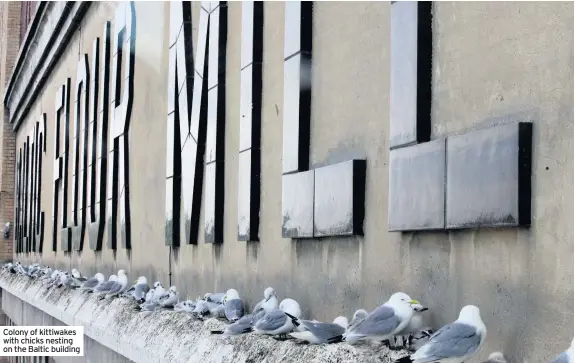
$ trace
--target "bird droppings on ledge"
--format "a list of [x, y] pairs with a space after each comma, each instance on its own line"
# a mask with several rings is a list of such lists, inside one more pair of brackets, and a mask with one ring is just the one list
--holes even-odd
[[388, 363], [409, 354], [407, 351], [393, 351], [382, 345], [369, 344], [351, 345], [343, 343], [327, 345], [306, 345], [296, 344], [294, 340], [278, 341], [268, 336], [257, 335], [253, 333], [236, 336], [212, 335], [210, 330], [223, 330], [227, 323], [213, 318], [202, 321], [184, 312], [160, 310], [145, 314], [134, 311], [135, 303], [125, 298], [119, 298], [112, 300], [100, 300], [92, 294], [76, 290], [60, 289], [50, 289], [40, 281], [4, 272], [0, 274], [0, 288], [69, 325], [83, 325], [87, 336], [114, 351], [135, 362], [179, 362], [200, 363], [243, 362], [247, 363], [266, 362], [280, 362], [284, 363], [307, 362], [313, 363], [376, 362]]

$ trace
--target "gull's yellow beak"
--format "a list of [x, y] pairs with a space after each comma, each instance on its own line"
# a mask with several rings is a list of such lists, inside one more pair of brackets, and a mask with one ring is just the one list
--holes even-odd
[[421, 305], [421, 303], [419, 301], [415, 300], [411, 300], [410, 303], [411, 305], [418, 304], [416, 305]]

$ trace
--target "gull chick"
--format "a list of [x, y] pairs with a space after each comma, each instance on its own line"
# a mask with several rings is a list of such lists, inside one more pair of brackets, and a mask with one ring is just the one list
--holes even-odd
[[366, 310], [362, 309], [358, 309], [354, 314], [351, 321], [350, 321], [346, 330], [350, 330], [362, 320], [366, 318], [364, 317], [367, 317], [368, 313]]
[[424, 326], [424, 321], [422, 313], [428, 310], [428, 308], [424, 307], [420, 304], [413, 304], [412, 307], [414, 312], [409, 322], [401, 331], [397, 333], [394, 339], [394, 345], [397, 345], [396, 339], [399, 338], [401, 345], [405, 348], [410, 345], [413, 339], [413, 335], [419, 333], [423, 330]]
[[494, 352], [490, 354], [487, 361], [483, 362], [484, 363], [507, 363], [507, 362], [502, 352]]
[[254, 324], [260, 319], [268, 312], [278, 308], [279, 304], [276, 292], [274, 290], [272, 287], [267, 287], [264, 292], [264, 299], [259, 302], [254, 308], [252, 312], [252, 324]]

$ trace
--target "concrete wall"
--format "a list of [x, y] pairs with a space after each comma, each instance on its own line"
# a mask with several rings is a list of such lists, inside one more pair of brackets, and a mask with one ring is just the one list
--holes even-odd
[[[103, 21], [113, 19], [116, 3], [94, 2], [31, 111], [30, 116], [18, 129], [17, 144], [19, 148], [39, 112], [47, 112], [48, 140], [43, 177], [42, 208], [46, 215], [45, 253], [16, 256], [20, 261], [40, 261], [58, 268], [78, 267], [85, 275], [104, 270], [107, 274], [124, 267], [132, 278], [143, 274], [167, 282], [171, 272], [171, 283], [190, 296], [234, 286], [251, 304], [259, 299], [265, 286], [273, 286], [280, 295], [294, 297], [304, 306], [304, 315], [326, 320], [342, 313], [350, 315], [359, 307], [370, 309], [384, 302], [391, 293], [400, 289], [432, 307], [430, 323], [436, 327], [455, 319], [462, 305], [473, 303], [480, 307], [489, 332], [482, 359], [492, 350], [503, 350], [515, 362], [547, 360], [567, 347], [573, 335], [573, 24], [573, 3], [434, 3], [432, 139], [513, 121], [533, 120], [533, 158], [532, 225], [530, 229], [503, 229], [448, 232], [388, 233], [389, 87], [389, 2], [314, 3], [311, 142], [310, 163], [314, 167], [358, 157], [367, 158], [365, 237], [329, 238], [296, 241], [281, 238], [281, 208], [284, 3], [265, 3], [262, 130], [261, 220], [259, 244], [236, 241], [241, 23], [241, 3], [229, 3], [227, 63], [224, 245], [204, 244], [202, 232], [197, 245], [184, 245], [174, 254], [164, 244], [165, 173], [169, 4], [136, 2], [137, 29], [134, 103], [130, 133], [131, 161], [132, 250], [71, 252], [50, 252], [52, 189], [53, 132], [55, 91], [68, 77], [75, 78], [79, 51], [91, 54], [92, 40], [102, 33]], [[193, 24], [198, 24], [198, 4], [193, 4]]]
[[[15, 147], [15, 133], [12, 129], [8, 116], [1, 107], [0, 110], [0, 122], [2, 122], [0, 129], [0, 138], [1, 142], [0, 153], [0, 229], [3, 229], [6, 223], [14, 224], [14, 183]], [[6, 85], [10, 79], [16, 59], [17, 59], [20, 42], [21, 2], [5, 2], [0, 4], [0, 93], [4, 94]], [[0, 236], [0, 261], [7, 261], [12, 260], [13, 250], [13, 244], [11, 238], [5, 240], [4, 236]]]
[[[66, 324], [43, 311], [25, 302], [19, 298], [5, 291], [2, 298], [2, 306], [13, 323], [17, 326], [66, 326]], [[129, 363], [131, 361], [112, 350], [100, 344], [86, 335], [84, 335], [84, 349], [85, 355], [82, 357], [50, 357], [54, 362], [61, 363], [72, 362], [70, 363], [89, 362], [106, 362]], [[32, 359], [30, 357], [25, 359]]]

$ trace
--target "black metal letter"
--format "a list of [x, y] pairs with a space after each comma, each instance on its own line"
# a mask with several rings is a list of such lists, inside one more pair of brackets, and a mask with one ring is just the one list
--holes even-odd
[[[203, 169], [203, 162], [198, 156], [204, 157], [198, 146], [199, 124], [194, 130], [190, 126], [190, 114], [192, 103], [192, 94], [194, 86], [194, 71], [192, 41], [191, 3], [184, 1], [175, 1], [170, 3], [170, 38], [168, 86], [168, 97], [166, 187], [165, 236], [166, 245], [180, 246], [180, 196], [183, 200], [185, 233], [185, 243], [196, 243], [198, 223], [198, 218], [192, 221], [193, 217], [199, 215]], [[203, 37], [202, 19], [206, 22], [204, 27], [207, 32], [207, 20], [208, 14], [201, 11], [200, 16], [200, 27], [199, 40]]]
[[73, 225], [69, 228], [72, 241], [73, 250], [79, 251], [83, 250], [84, 231], [86, 208], [86, 188], [87, 138], [89, 115], [89, 88], [90, 80], [88, 59], [88, 55], [84, 54], [79, 61], [77, 67], [75, 94], [74, 100], [75, 106], [74, 137], [74, 152], [73, 197], [72, 211], [73, 221]]
[[16, 253], [22, 253], [21, 227], [22, 219], [21, 215], [22, 205], [22, 196], [21, 192], [22, 182], [22, 148], [20, 148], [17, 153], [16, 174], [16, 186], [15, 221], [15, 226], [14, 230], [15, 242], [16, 248], [15, 249]]
[[[196, 243], [198, 234], [202, 189], [204, 155], [206, 151], [206, 177], [205, 242], [210, 243], [223, 241], [224, 154], [225, 110], [225, 67], [227, 32], [227, 2], [218, 2], [214, 8], [210, 2], [202, 2], [200, 13], [198, 40], [198, 47], [195, 64], [191, 58], [191, 16], [188, 4], [182, 2], [171, 5], [169, 90], [168, 94], [168, 139], [166, 181], [166, 244], [179, 246], [180, 206], [180, 194], [184, 197], [184, 219], [187, 243]], [[206, 60], [208, 25], [210, 32], [208, 62]]]
[[257, 241], [259, 237], [260, 177], [260, 146], [261, 124], [262, 74], [263, 40], [263, 2], [245, 1], [242, 5], [242, 37], [240, 103], [240, 136], [238, 182], [238, 240], [247, 241]]
[[[91, 190], [90, 199], [90, 217], [89, 238], [90, 248], [97, 251], [102, 249], [106, 216], [107, 167], [109, 106], [110, 55], [110, 34], [111, 24], [108, 20], [104, 25], [103, 44], [103, 56], [101, 66], [101, 84], [99, 84], [100, 57], [99, 46], [99, 39], [95, 39], [93, 54], [91, 92], [93, 99], [91, 116], [93, 121], [90, 140], [91, 152], [90, 186]], [[99, 89], [102, 94], [99, 98]]]
[[[61, 247], [63, 251], [70, 251], [70, 236], [67, 224], [68, 188], [68, 165], [69, 143], [69, 120], [70, 98], [70, 91], [71, 79], [68, 78], [66, 85], [61, 86], [57, 93], [55, 107], [56, 112], [54, 134], [54, 153], [55, 161], [53, 171], [54, 190], [53, 197], [53, 251], [57, 250], [57, 239], [59, 204], [59, 190], [61, 187], [62, 193], [62, 207], [61, 240]], [[63, 151], [60, 147], [60, 131], [62, 118], [64, 123], [63, 142]]]
[[204, 213], [205, 243], [223, 243], [224, 204], [225, 140], [225, 85], [227, 30], [227, 2], [219, 2], [219, 6], [211, 9], [209, 23], [208, 75], [208, 86], [207, 105], [208, 103], [205, 161], [206, 165], [206, 190], [205, 195], [206, 203]]
[[[111, 102], [113, 106], [112, 125], [109, 129], [111, 146], [109, 156], [112, 166], [108, 171], [108, 206], [107, 210], [108, 216], [108, 246], [112, 249], [117, 249], [117, 221], [119, 213], [122, 246], [127, 249], [131, 249], [131, 233], [129, 195], [129, 129], [133, 102], [134, 74], [136, 35], [136, 22], [134, 2], [125, 3], [119, 3], [115, 16], [114, 33], [115, 53], [112, 60], [112, 69], [113, 89]], [[122, 62], [124, 45], [126, 46], [124, 87], [122, 89]], [[118, 201], [121, 207], [118, 213]]]
[[44, 218], [45, 214], [42, 210], [41, 198], [42, 186], [42, 170], [43, 156], [46, 152], [46, 120], [47, 116], [46, 113], [42, 113], [41, 119], [37, 124], [36, 130], [35, 134], [37, 138], [36, 146], [35, 167], [36, 176], [35, 177], [35, 206], [34, 210], [35, 214], [34, 221], [34, 235], [35, 251], [39, 253], [43, 253], [44, 229]]

